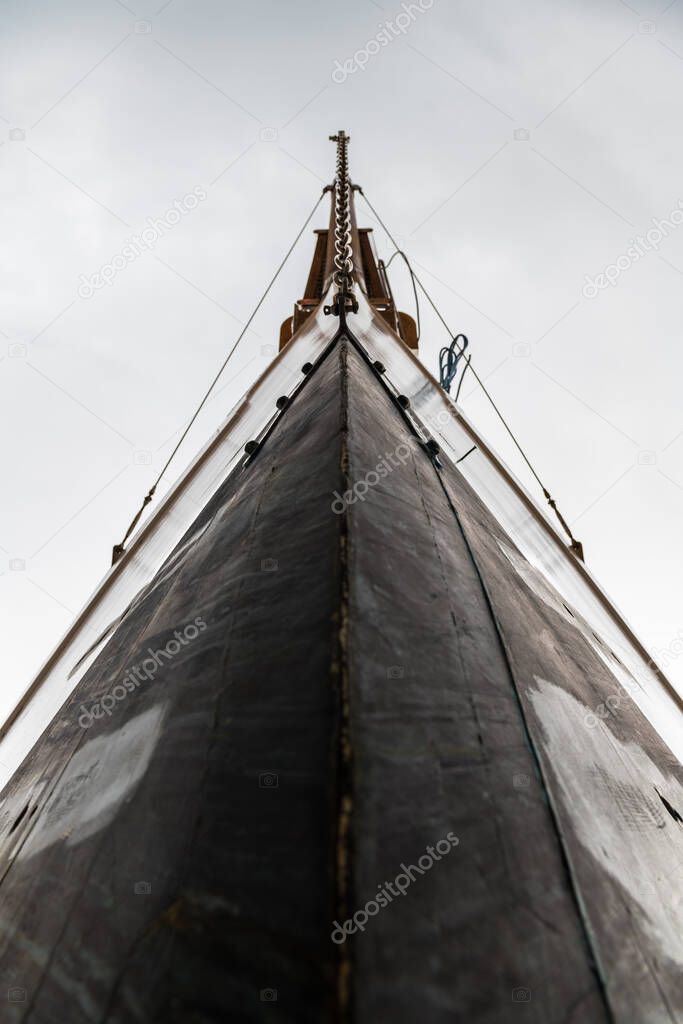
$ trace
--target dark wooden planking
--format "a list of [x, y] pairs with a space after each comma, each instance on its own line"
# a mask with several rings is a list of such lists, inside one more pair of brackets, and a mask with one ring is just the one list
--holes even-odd
[[[339, 367], [331, 357], [312, 378], [306, 399], [289, 408], [250, 467], [233, 475], [193, 527], [198, 536], [174, 571], [143, 594], [4, 793], [3, 810], [35, 798], [35, 779], [47, 778], [53, 794], [28, 821], [21, 848], [0, 885], [1, 916], [0, 991], [16, 985], [26, 990], [26, 1003], [10, 1004], [5, 1020], [33, 1022], [282, 1020], [318, 1021], [335, 1016], [337, 950], [328, 939], [337, 899], [333, 864], [337, 816], [338, 701], [333, 672], [338, 642], [340, 521], [330, 513], [330, 494], [340, 486], [340, 429]], [[112, 716], [84, 732], [77, 723], [78, 707], [107, 692], [125, 669], [142, 662], [148, 647], [158, 648], [200, 614], [209, 627], [155, 677], [115, 707]], [[89, 835], [96, 801], [109, 800], [108, 809]], [[260, 788], [260, 772], [276, 773], [278, 788]], [[260, 989], [277, 989], [277, 1002], [261, 1002]], [[133, 891], [140, 880], [151, 884], [148, 895]]]
[[[653, 898], [632, 899], [633, 872], [664, 871], [662, 860], [679, 858], [680, 768], [630, 702], [588, 742], [575, 708], [593, 709], [616, 685], [578, 613], [569, 614], [531, 570], [453, 467], [437, 471], [384, 387], [355, 349], [342, 342], [319, 366], [270, 432], [259, 454], [212, 498], [165, 567], [136, 600], [60, 713], [6, 788], [0, 806], [0, 989], [26, 988], [26, 1003], [8, 1004], [3, 1019], [34, 1024], [148, 1021], [314, 1021], [346, 1019], [346, 984], [350, 979], [354, 1020], [503, 1023], [521, 1014], [538, 1023], [674, 1020], [681, 1000], [672, 960], [677, 944]], [[199, 615], [209, 624], [205, 633], [91, 730], [78, 727], [79, 706], [106, 694], [125, 671]], [[332, 921], [354, 911], [451, 830], [460, 844], [339, 950], [329, 941]], [[357, 482], [400, 445], [407, 458], [341, 516], [332, 512], [332, 494]], [[591, 958], [595, 949], [608, 986], [610, 1011]], [[262, 770], [279, 775], [278, 789], [259, 788]], [[532, 1000], [522, 1008], [512, 1000], [514, 989], [529, 989]], [[605, 852], [594, 845], [587, 821], [600, 826]], [[261, 1002], [261, 988], [278, 989], [277, 1003]], [[138, 881], [151, 883], [149, 894], [134, 893]]]
[[496, 619], [570, 863], [573, 877], [616, 1021], [646, 1023], [683, 1021], [683, 829], [677, 814], [683, 814], [683, 769], [621, 684], [637, 685], [577, 609], [570, 609], [526, 561], [454, 467], [446, 466], [442, 475], [454, 511], [461, 522]]
[[[554, 824], [529, 746], [517, 697], [483, 589], [462, 534], [431, 463], [372, 372], [353, 349], [349, 353], [348, 486], [363, 480], [382, 458], [410, 452], [406, 460], [351, 506], [349, 521], [349, 664], [353, 777], [353, 902], [358, 910], [388, 881], [452, 830], [460, 838], [460, 845], [368, 923], [364, 934], [353, 937], [355, 1020], [503, 1022], [517, 1013], [538, 1024], [608, 1019]], [[522, 1007], [513, 1002], [514, 989], [529, 989], [532, 1002]]]

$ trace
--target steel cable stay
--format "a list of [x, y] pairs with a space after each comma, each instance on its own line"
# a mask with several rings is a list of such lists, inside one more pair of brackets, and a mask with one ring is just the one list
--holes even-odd
[[[465, 371], [469, 368], [494, 411], [540, 488], [547, 502], [570, 541], [570, 548], [577, 557], [584, 561], [582, 544], [573, 535], [571, 530], [553, 498], [540, 477], [480, 376], [472, 365], [471, 356], [466, 358], [466, 366], [461, 376], [456, 398], [457, 402]], [[453, 350], [453, 354], [458, 360], [464, 356], [468, 341], [464, 335], [453, 333], [419, 277], [414, 270], [410, 267], [412, 277], [419, 287], [451, 339], [450, 345], [446, 351]], [[361, 187], [356, 188], [396, 250], [410, 266], [410, 262]], [[465, 338], [465, 344], [457, 344], [460, 338]]]
[[121, 542], [113, 547], [112, 564], [116, 563], [125, 550], [125, 545], [138, 523], [146, 507], [153, 499], [156, 489], [223, 373], [237, 348], [269, 293], [318, 208], [330, 186], [326, 186], [319, 197], [253, 310], [239, 335], [230, 349], [206, 391], [149, 491], [144, 498], [141, 506], [131, 522]]
[[[439, 355], [440, 375], [440, 385], [450, 395], [451, 385], [456, 376], [458, 366], [469, 343], [468, 339], [463, 333], [453, 337], [450, 345], [442, 348]], [[410, 274], [414, 297], [416, 316], [416, 342], [420, 342], [421, 334], [421, 315], [416, 276], [409, 259], [403, 250], [396, 249], [386, 264], [380, 263], [386, 274], [396, 256], [401, 256]], [[466, 372], [472, 357], [468, 355], [465, 359], [465, 366], [460, 378], [454, 401], [458, 400]]]
[[416, 313], [416, 342], [419, 342], [421, 335], [421, 321], [419, 299], [417, 291], [415, 275], [409, 260], [405, 253], [401, 250], [397, 248], [388, 261], [384, 266], [387, 271], [396, 256], [400, 256], [405, 263], [411, 276], [411, 282], [414, 296]]

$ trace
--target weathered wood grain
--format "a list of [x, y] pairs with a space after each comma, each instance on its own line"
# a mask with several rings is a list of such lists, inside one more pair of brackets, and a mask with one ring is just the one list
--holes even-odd
[[488, 599], [524, 711], [527, 726], [570, 865], [572, 877], [615, 1020], [651, 1024], [683, 1020], [683, 829], [676, 815], [683, 810], [683, 769], [628, 694], [638, 684], [575, 608], [571, 609], [526, 561], [456, 470], [446, 464], [441, 475], [454, 514], [462, 526]]
[[519, 704], [482, 584], [432, 463], [357, 353], [349, 352], [349, 474], [354, 481], [363, 480], [381, 459], [396, 453], [406, 458], [350, 508], [350, 667], [354, 780], [354, 897], [359, 908], [400, 871], [452, 831], [460, 844], [368, 923], [364, 933], [354, 938], [356, 1020], [508, 1022], [517, 1014], [537, 1023], [608, 1020], [562, 851], [529, 744]]
[[[266, 446], [245, 470], [234, 474], [193, 527], [198, 538], [165, 582], [141, 596], [3, 795], [3, 848], [20, 834], [22, 841], [0, 884], [0, 994], [13, 986], [26, 991], [24, 1002], [4, 1003], [2, 1020], [31, 1022], [284, 1020], [317, 1022], [334, 1016], [338, 951], [328, 939], [337, 899], [333, 862], [336, 826], [337, 696], [331, 675], [338, 639], [340, 521], [330, 511], [331, 492], [339, 486], [340, 391], [338, 361], [331, 358], [318, 372], [307, 399], [286, 410]], [[128, 668], [143, 663], [149, 648], [159, 649], [200, 615], [208, 628], [103, 718], [84, 731], [78, 725], [79, 707], [106, 694]], [[7, 840], [13, 817], [26, 802], [37, 808]], [[277, 990], [277, 1002], [262, 1001], [262, 990]]]
[[[268, 433], [260, 451], [222, 485], [152, 584], [138, 597], [0, 799], [0, 1020], [25, 1024], [256, 1021], [419, 1024], [503, 1024], [521, 1017], [539, 1024], [646, 1024], [683, 1019], [681, 959], [681, 769], [617, 683], [623, 669], [580, 617], [557, 600], [444, 456], [439, 469], [361, 350], [342, 338], [320, 363]], [[104, 700], [128, 673], [199, 617], [206, 627], [87, 729], [78, 724], [83, 707]], [[450, 834], [459, 841], [437, 858], [343, 944], [331, 942], [333, 922], [350, 916]], [[589, 729], [585, 716], [616, 691], [622, 695], [616, 712]], [[333, 508], [335, 494], [350, 490], [353, 501]]]

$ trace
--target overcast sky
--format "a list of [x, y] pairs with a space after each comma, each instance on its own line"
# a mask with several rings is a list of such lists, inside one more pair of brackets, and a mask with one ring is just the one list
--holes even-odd
[[[4, 0], [0, 15], [0, 364], [3, 500], [0, 521], [2, 623], [0, 717], [12, 706], [107, 569], [111, 554], [187, 419], [334, 168], [334, 149], [326, 137], [340, 127], [351, 133], [350, 170], [407, 250], [452, 327], [468, 335], [474, 360], [582, 542], [590, 568], [682, 690], [683, 661], [665, 653], [683, 630], [681, 595], [683, 494], [683, 225], [677, 224], [683, 192], [683, 2], [519, 0], [424, 0], [407, 12], [394, 0], [223, 2], [211, 0], [41, 2]], [[218, 394], [197, 423], [168, 478], [169, 484], [275, 352], [278, 328], [304, 289], [313, 240], [306, 236], [238, 352]], [[463, 390], [465, 410], [535, 495], [529, 477], [471, 382]], [[172, 210], [187, 206], [169, 229], [95, 288], [130, 241]], [[444, 332], [425, 311], [421, 357], [434, 372]], [[410, 312], [413, 297], [397, 261], [393, 286]], [[385, 258], [393, 251], [378, 229], [377, 246]], [[359, 202], [359, 224], [374, 223]], [[326, 226], [323, 207], [314, 226]]]

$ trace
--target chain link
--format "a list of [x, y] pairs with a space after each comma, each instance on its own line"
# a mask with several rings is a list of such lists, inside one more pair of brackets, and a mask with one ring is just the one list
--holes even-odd
[[349, 138], [343, 130], [336, 135], [330, 136], [330, 140], [337, 143], [336, 171], [334, 189], [335, 214], [334, 251], [334, 282], [337, 288], [333, 307], [326, 307], [326, 312], [333, 312], [338, 316], [340, 307], [357, 311], [357, 303], [352, 294], [354, 266], [353, 259], [351, 215], [351, 185], [348, 175], [348, 146]]

